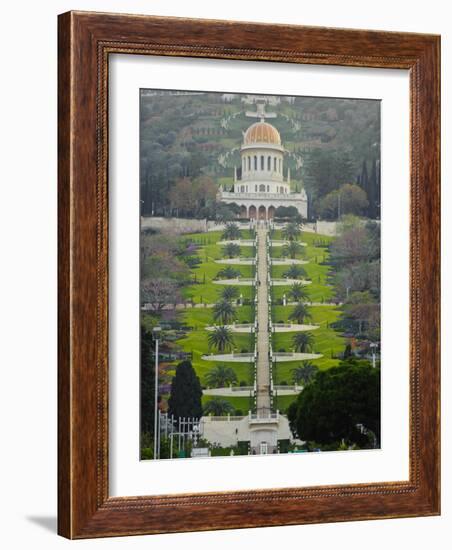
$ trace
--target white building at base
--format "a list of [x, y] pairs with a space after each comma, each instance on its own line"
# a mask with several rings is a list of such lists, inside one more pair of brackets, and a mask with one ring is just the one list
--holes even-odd
[[257, 103], [258, 113], [247, 113], [248, 116], [257, 116], [261, 120], [251, 125], [244, 134], [241, 150], [241, 163], [240, 178], [237, 174], [237, 168], [234, 169], [234, 183], [232, 191], [219, 190], [218, 199], [226, 203], [237, 203], [241, 208], [240, 217], [253, 219], [268, 220], [274, 217], [276, 209], [281, 206], [287, 207], [292, 206], [296, 208], [303, 218], [307, 218], [307, 196], [304, 189], [297, 193], [291, 192], [290, 181], [290, 168], [287, 172], [287, 177], [284, 181], [283, 174], [285, 149], [282, 145], [280, 134], [274, 126], [264, 120], [275, 115], [271, 113], [264, 113], [264, 103]]

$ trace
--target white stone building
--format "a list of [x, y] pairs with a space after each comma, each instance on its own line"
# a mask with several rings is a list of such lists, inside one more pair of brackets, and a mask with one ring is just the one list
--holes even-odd
[[261, 120], [251, 125], [244, 134], [243, 141], [240, 151], [241, 155], [241, 170], [234, 169], [234, 183], [232, 191], [219, 190], [218, 197], [222, 202], [238, 204], [241, 208], [240, 217], [245, 218], [267, 220], [273, 218], [276, 210], [279, 206], [294, 206], [303, 217], [307, 218], [307, 196], [304, 189], [297, 193], [291, 192], [290, 179], [290, 169], [288, 169], [286, 180], [283, 176], [285, 150], [281, 142], [280, 134], [274, 126], [265, 121], [266, 117], [274, 117], [274, 114], [264, 112], [264, 103], [257, 103], [258, 113], [247, 113], [248, 116], [256, 116]]

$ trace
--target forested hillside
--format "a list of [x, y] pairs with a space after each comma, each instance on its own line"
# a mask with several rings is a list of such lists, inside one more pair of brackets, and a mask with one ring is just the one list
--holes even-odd
[[[215, 195], [219, 184], [232, 185], [234, 166], [240, 167], [240, 148], [242, 134], [254, 119], [245, 116], [245, 111], [255, 111], [254, 96], [214, 93], [196, 93], [183, 94], [143, 90], [141, 94], [141, 137], [140, 166], [142, 215], [180, 215], [196, 217], [216, 217]], [[342, 214], [351, 213], [360, 214], [373, 218], [379, 218], [380, 103], [374, 100], [334, 99], [305, 97], [283, 98], [271, 97], [265, 111], [277, 113], [277, 117], [269, 121], [279, 130], [286, 150], [285, 170], [290, 166], [293, 190], [304, 186], [308, 194], [310, 205], [309, 218], [335, 219]]]

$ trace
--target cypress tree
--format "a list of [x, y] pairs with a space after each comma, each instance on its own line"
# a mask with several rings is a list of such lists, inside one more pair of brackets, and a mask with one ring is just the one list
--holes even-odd
[[376, 160], [376, 208], [377, 206], [376, 213], [376, 217], [380, 218], [381, 216], [380, 207], [381, 209], [381, 163], [379, 159], [377, 162]]
[[174, 416], [176, 419], [186, 417], [190, 417], [199, 419], [202, 415], [202, 389], [199, 379], [194, 370], [190, 361], [186, 360], [179, 363], [176, 368], [176, 373], [172, 381], [171, 392], [168, 403], [169, 407], [169, 414]]
[[363, 160], [362, 170], [361, 175], [361, 186], [366, 193], [367, 197], [369, 197], [370, 193], [369, 184], [369, 180], [366, 160]]
[[346, 151], [341, 151], [336, 154], [335, 163], [336, 183], [340, 185], [352, 182], [353, 174], [354, 173], [353, 164], [350, 154]]
[[373, 218], [373, 219], [377, 217], [378, 213], [377, 200], [377, 172], [376, 161], [377, 160], [373, 159], [371, 168], [371, 172], [369, 180], [369, 191], [368, 195], [369, 205], [369, 217]]
[[141, 346], [140, 369], [140, 383], [141, 387], [140, 406], [141, 428], [141, 433], [145, 433], [154, 434], [154, 384], [155, 372], [154, 359], [152, 355], [152, 349], [154, 345], [152, 334], [143, 327], [141, 327]]

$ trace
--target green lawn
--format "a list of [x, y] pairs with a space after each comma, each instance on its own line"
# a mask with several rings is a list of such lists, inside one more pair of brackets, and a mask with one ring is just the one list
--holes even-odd
[[[211, 308], [200, 309], [200, 307], [183, 311], [178, 313], [178, 317], [194, 329], [188, 333], [186, 337], [177, 341], [184, 351], [193, 352], [193, 367], [204, 384], [204, 376], [210, 369], [219, 364], [218, 362], [202, 360], [201, 356], [209, 353], [208, 340], [208, 336], [209, 332], [205, 330], [205, 326], [213, 324]], [[252, 383], [252, 375], [254, 367], [253, 363], [248, 363], [226, 362], [227, 365], [233, 368], [236, 373], [239, 382], [244, 381], [247, 385]], [[234, 333], [233, 337], [236, 351], [240, 352], [241, 350], [254, 351], [254, 334], [238, 333]], [[242, 306], [236, 308], [237, 315], [236, 319], [238, 323], [247, 322], [253, 322], [254, 318], [254, 309], [250, 306]]]
[[[196, 304], [203, 303], [215, 303], [223, 287], [213, 282], [216, 274], [229, 265], [216, 263], [215, 261], [224, 258], [222, 251], [223, 246], [216, 243], [221, 239], [222, 231], [214, 231], [216, 232], [192, 234], [186, 237], [186, 241], [194, 241], [202, 247], [198, 250], [198, 257], [203, 261], [195, 268], [191, 269], [191, 277], [193, 284], [186, 286], [183, 290], [183, 295], [186, 300], [192, 301]], [[229, 266], [238, 270], [243, 278], [254, 278], [254, 266], [233, 265]], [[243, 295], [243, 299], [252, 299], [254, 295], [252, 286], [238, 286], [239, 292]], [[254, 247], [250, 246], [242, 246], [240, 252], [240, 257], [255, 257]], [[243, 239], [250, 239], [250, 234], [249, 230], [244, 230], [240, 232]]]
[[[234, 407], [235, 411], [240, 411], [243, 416], [247, 415], [253, 398], [245, 397], [223, 397], [222, 395], [221, 399], [227, 401]], [[203, 406], [214, 397], [210, 396], [203, 396], [202, 400]], [[235, 413], [230, 413], [233, 414]]]
[[[311, 332], [314, 338], [314, 352], [323, 354], [323, 357], [312, 361], [319, 369], [324, 369], [329, 368], [338, 364], [339, 360], [331, 357], [343, 351], [345, 346], [345, 340], [340, 334], [328, 326], [337, 319], [340, 313], [339, 308], [332, 306], [314, 306], [309, 308], [312, 316], [311, 321], [315, 324], [320, 324], [320, 327]], [[277, 363], [274, 369], [275, 380], [277, 384], [285, 381], [290, 385], [292, 382], [291, 370], [300, 365], [299, 361], [292, 362], [287, 362]], [[272, 346], [275, 351], [283, 350], [292, 352], [293, 348], [292, 339], [295, 333], [292, 332], [288, 333], [272, 333]], [[272, 309], [272, 317], [274, 321], [287, 321], [290, 313], [293, 309], [293, 306], [274, 306]]]
[[[328, 265], [322, 264], [329, 258], [329, 253], [327, 249], [316, 245], [318, 240], [325, 244], [332, 241], [331, 237], [319, 236], [315, 234], [303, 231], [299, 241], [307, 243], [300, 254], [297, 255], [297, 259], [302, 259], [309, 262], [302, 265], [307, 274], [307, 278], [311, 280], [311, 284], [306, 286], [311, 301], [315, 302], [330, 301], [333, 297], [333, 293], [332, 288], [325, 286], [327, 283], [327, 275], [330, 269]], [[273, 299], [277, 300], [282, 298], [283, 294], [288, 292], [290, 285], [286, 286], [280, 286], [272, 288], [272, 295]], [[288, 268], [287, 266], [273, 266], [271, 274], [273, 278], [282, 278], [283, 274]], [[273, 247], [271, 250], [271, 257], [279, 259], [282, 255], [283, 247]], [[281, 230], [275, 230], [273, 236], [274, 240], [282, 239], [282, 234]]]
[[[193, 241], [201, 246], [197, 253], [203, 262], [191, 271], [192, 280], [196, 278], [196, 283], [186, 287], [183, 292], [186, 299], [193, 299], [195, 304], [212, 304], [218, 301], [219, 296], [224, 286], [213, 283], [218, 272], [228, 266], [224, 264], [219, 264], [214, 261], [223, 258], [222, 246], [217, 243], [221, 239], [222, 231], [192, 234], [185, 237], [187, 241]], [[209, 353], [208, 340], [209, 331], [204, 330], [206, 326], [214, 324], [211, 307], [203, 308], [189, 308], [178, 312], [177, 316], [193, 329], [183, 338], [177, 341], [184, 351], [193, 352], [193, 366], [204, 385], [207, 371], [220, 363], [211, 361], [204, 361], [201, 356]], [[227, 362], [226, 364], [234, 369], [239, 382], [244, 382], [248, 385], [253, 383], [253, 373], [254, 365], [250, 363]], [[236, 333], [233, 335], [234, 341], [234, 348], [237, 352], [254, 350], [254, 334], [244, 334]], [[243, 323], [254, 323], [254, 307], [247, 305], [243, 306], [236, 306], [236, 322]], [[254, 266], [230, 265], [239, 271], [244, 278], [254, 278]], [[254, 300], [254, 288], [250, 286], [238, 286], [239, 291], [245, 300]], [[254, 247], [241, 247], [241, 257], [254, 257]], [[249, 230], [241, 230], [241, 239], [250, 239], [252, 236]]]

